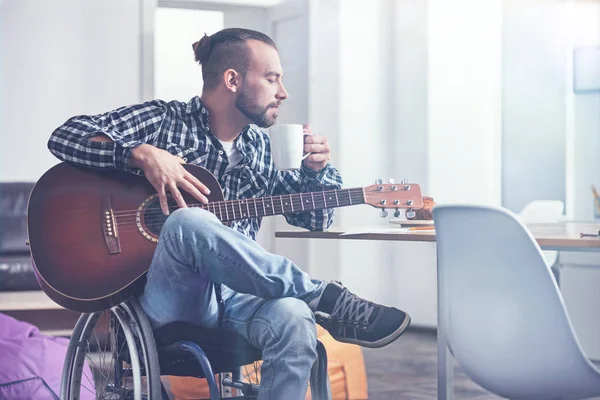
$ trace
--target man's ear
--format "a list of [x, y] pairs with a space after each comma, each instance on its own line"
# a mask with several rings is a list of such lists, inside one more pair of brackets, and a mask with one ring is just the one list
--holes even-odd
[[226, 89], [232, 92], [232, 93], [236, 93], [240, 87], [242, 82], [241, 81], [241, 76], [238, 72], [233, 69], [229, 69], [224, 72], [223, 77]]

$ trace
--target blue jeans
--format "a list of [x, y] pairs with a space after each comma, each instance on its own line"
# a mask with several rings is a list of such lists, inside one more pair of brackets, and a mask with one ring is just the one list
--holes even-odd
[[213, 284], [223, 284], [223, 302], [222, 327], [238, 332], [253, 346], [263, 351], [259, 399], [304, 399], [312, 366], [317, 357], [315, 318], [307, 303], [322, 292], [324, 285], [323, 281], [312, 280], [290, 260], [282, 256], [269, 253], [248, 237], [222, 224], [213, 214], [198, 208], [185, 208], [176, 211], [165, 221], [149, 272], [145, 290], [139, 300], [154, 329], [174, 321], [182, 321], [207, 327], [217, 327], [219, 323], [219, 308]]

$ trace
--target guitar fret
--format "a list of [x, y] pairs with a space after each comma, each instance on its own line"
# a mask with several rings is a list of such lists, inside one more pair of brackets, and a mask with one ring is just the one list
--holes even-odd
[[253, 202], [254, 204], [255, 212], [255, 216], [258, 217], [259, 213], [258, 215], [257, 203], [256, 205], [257, 201], [255, 198]]
[[240, 211], [240, 217], [243, 217], [243, 212], [241, 206], [242, 201], [239, 201], [238, 204]]
[[261, 202], [263, 207], [263, 215], [265, 216], [267, 215], [265, 207], [264, 198], [261, 198]]
[[338, 194], [337, 190], [334, 190], [334, 192], [336, 199], [336, 206], [340, 207], [339, 206], [339, 203]]
[[349, 190], [346, 190], [347, 194], [348, 192], [349, 204], [352, 205], [352, 198]]
[[325, 194], [324, 190], [323, 192], [321, 192], [323, 197], [324, 203], [324, 207], [327, 208], [327, 203], [325, 195]]
[[294, 212], [293, 199], [291, 194], [289, 195], [290, 197], [291, 211]]
[[285, 213], [285, 210], [283, 201], [283, 197], [281, 194], [279, 197], [281, 205], [282, 213]]
[[231, 204], [231, 208], [233, 216], [233, 218], [234, 220], [238, 218], [236, 218], [235, 209], [235, 205], [233, 200], [230, 204]]
[[222, 215], [221, 202], [218, 202], [219, 212], [219, 219], [222, 221], [223, 220]]
[[302, 193], [299, 194], [300, 199], [300, 203], [302, 211], [304, 211], [304, 207], [302, 199]]
[[316, 210], [315, 202], [314, 201], [314, 197], [313, 193], [309, 194], [311, 195], [312, 205], [314, 210]]

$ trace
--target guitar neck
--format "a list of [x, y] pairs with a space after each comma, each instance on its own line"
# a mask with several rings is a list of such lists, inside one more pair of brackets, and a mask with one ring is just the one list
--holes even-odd
[[194, 206], [203, 208], [215, 214], [222, 222], [226, 222], [249, 218], [260, 217], [285, 214], [356, 205], [365, 203], [364, 188], [351, 188], [346, 189], [290, 194], [286, 194], [275, 196], [234, 200], [219, 201], [206, 204], [195, 204]]

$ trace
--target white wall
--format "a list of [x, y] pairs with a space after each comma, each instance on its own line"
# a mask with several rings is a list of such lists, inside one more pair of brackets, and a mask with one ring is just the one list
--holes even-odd
[[[339, 86], [339, 131], [338, 166], [343, 175], [346, 187], [367, 186], [379, 178], [387, 180], [393, 172], [393, 148], [390, 144], [393, 137], [393, 117], [392, 52], [392, 26], [391, 1], [366, 2], [359, 0], [341, 0], [339, 4]], [[394, 286], [380, 284], [388, 281], [392, 260], [391, 246], [385, 242], [360, 241], [340, 242], [338, 279], [360, 295], [378, 301], [385, 301]], [[379, 210], [367, 205], [340, 209], [338, 213], [339, 224], [365, 226], [389, 223], [379, 217]]]
[[457, 0], [450, 2], [443, 0], [429, 0], [428, 7], [428, 182], [430, 194], [443, 203], [456, 202], [500, 205], [500, 172], [501, 114], [502, 0]]
[[[571, 150], [567, 155], [567, 211], [569, 216], [576, 219], [593, 219], [593, 200], [590, 187], [593, 183], [600, 188], [600, 91], [585, 93], [573, 93], [572, 67], [566, 77], [567, 93], [566, 105], [567, 119], [567, 148]], [[570, 35], [566, 50], [568, 59], [572, 62], [572, 52], [574, 48], [590, 46], [600, 46], [600, 2], [567, 1], [567, 13], [570, 17], [569, 22]]]
[[46, 144], [52, 131], [70, 117], [82, 113], [97, 113], [126, 104], [139, 102], [140, 96], [140, 1], [100, 0], [87, 1], [71, 0], [49, 2], [34, 0], [6, 0], [0, 3], [0, 56], [2, 72], [0, 76], [0, 181], [35, 181], [57, 161], [47, 149]]
[[168, 101], [173, 100], [186, 101], [202, 93], [203, 84], [201, 68], [195, 60], [192, 45], [206, 34], [210, 35], [224, 28], [224, 12], [192, 9], [157, 7], [154, 16], [154, 97]]
[[[392, 34], [393, 64], [393, 122], [391, 142], [394, 175], [398, 178], [404, 178], [419, 183], [424, 194], [431, 194], [428, 182], [428, 170], [429, 166], [428, 151], [428, 27], [427, 2], [420, 0], [395, 0], [393, 4], [393, 30]], [[386, 282], [389, 286], [386, 301], [409, 312], [414, 325], [423, 326], [436, 326], [436, 272], [435, 243], [390, 243], [392, 250], [392, 261], [388, 267]]]
[[502, 118], [502, 205], [518, 213], [530, 201], [542, 199], [565, 201], [566, 153], [565, 149], [566, 115], [565, 107], [567, 63], [565, 56], [566, 25], [564, 1], [546, 0], [504, 0], [503, 5]]
[[[600, 3], [568, 0], [565, 5], [565, 16], [568, 16], [567, 39], [565, 50], [567, 63], [566, 86], [566, 138], [567, 158], [566, 162], [567, 214], [571, 219], [588, 220], [593, 219], [593, 202], [590, 188], [591, 184], [600, 185], [600, 92], [573, 93], [572, 54], [574, 48], [589, 46], [600, 46]], [[560, 260], [564, 265], [561, 271], [561, 290], [574, 327], [580, 342], [587, 356], [595, 360], [600, 360], [600, 346], [597, 335], [600, 331], [600, 317], [596, 311], [600, 302], [597, 289], [600, 282], [600, 253], [562, 253]]]

